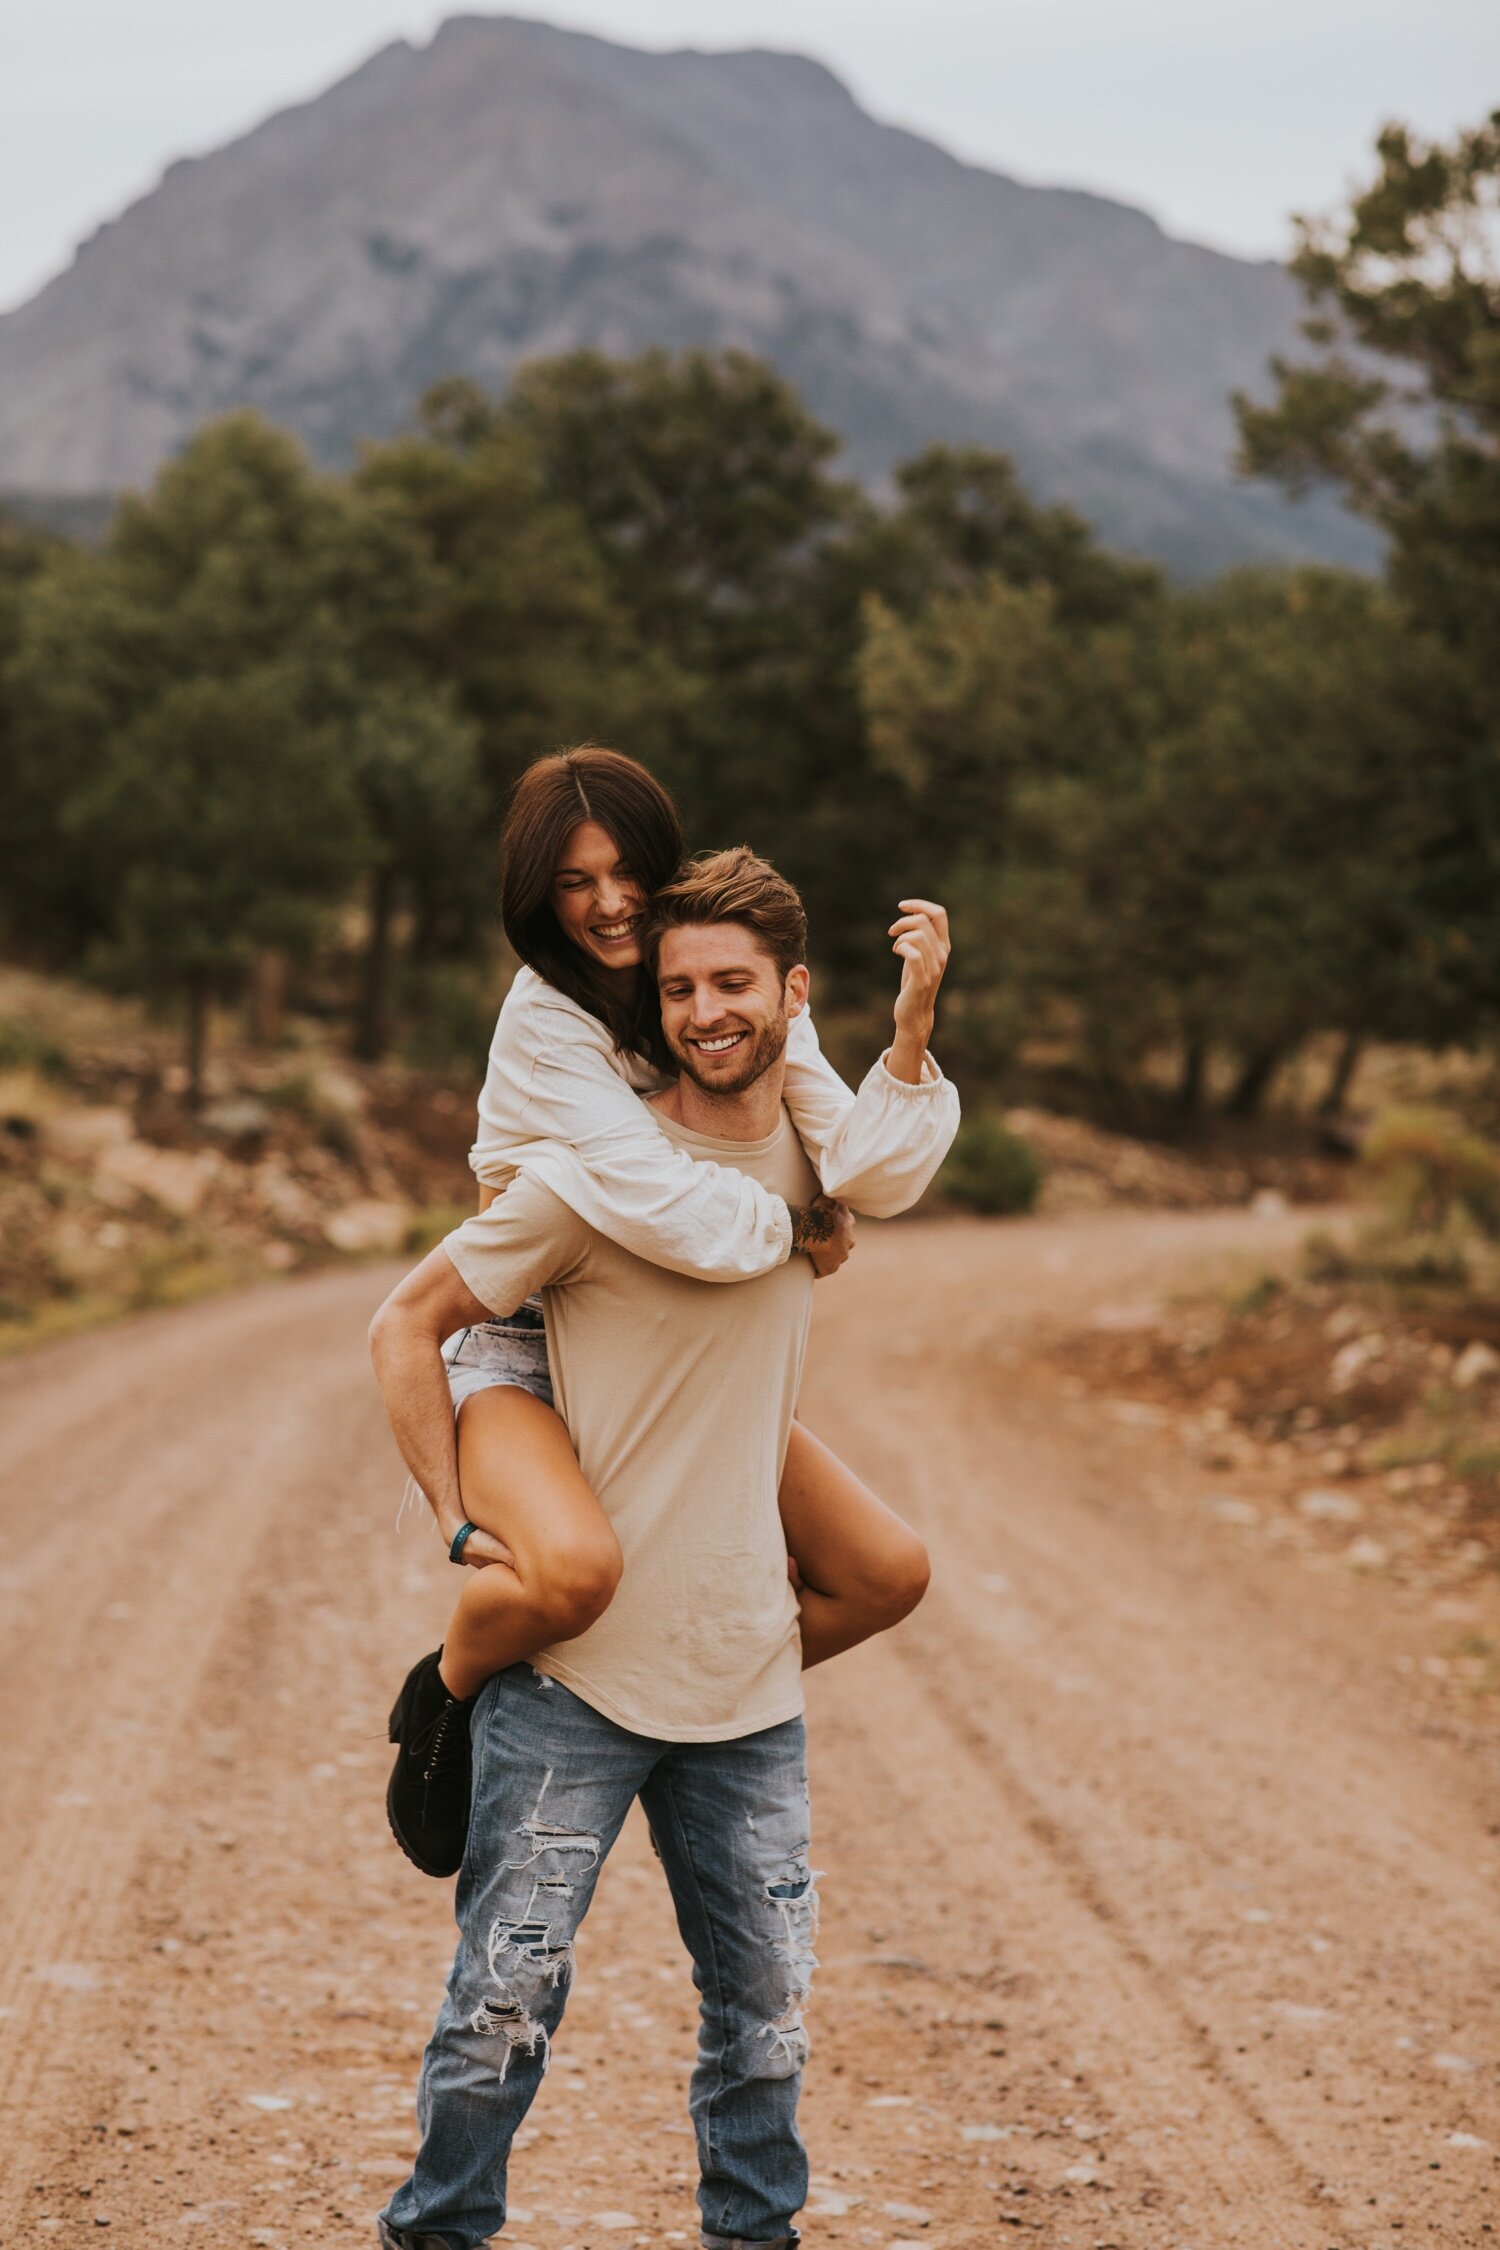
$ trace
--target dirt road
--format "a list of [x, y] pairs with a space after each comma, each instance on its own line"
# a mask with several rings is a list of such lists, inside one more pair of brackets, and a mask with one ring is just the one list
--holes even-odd
[[[1396, 1661], [1421, 1648], [1431, 1602], [1240, 1538], [1204, 1508], [1204, 1472], [1070, 1385], [1035, 1347], [1043, 1331], [1289, 1236], [1289, 1223], [1236, 1215], [912, 1226], [871, 1232], [849, 1272], [820, 1291], [806, 1417], [915, 1519], [934, 1550], [934, 1591], [902, 1632], [814, 1677], [810, 1694], [823, 1928], [805, 2116], [815, 2161], [808, 2243], [965, 2249], [1020, 2233], [1081, 2250], [1367, 2250], [1425, 2242], [1477, 2250], [1500, 2225], [1500, 2025], [1496, 2011], [1500, 1773], [1487, 1723], [1435, 1729]], [[0, 1646], [6, 1720], [0, 1771], [0, 2244], [361, 2245], [413, 2146], [412, 2079], [452, 1945], [447, 1890], [408, 1869], [383, 1827], [384, 1712], [407, 1661], [436, 1638], [452, 1577], [425, 1528], [393, 1529], [398, 1480], [364, 1357], [363, 1324], [387, 1277], [369, 1268], [142, 1321], [0, 1369]], [[657, 1871], [634, 1824], [604, 1877], [554, 2066], [516, 2152], [510, 2242], [558, 2250], [697, 2241], [685, 2101], [692, 1998]]]

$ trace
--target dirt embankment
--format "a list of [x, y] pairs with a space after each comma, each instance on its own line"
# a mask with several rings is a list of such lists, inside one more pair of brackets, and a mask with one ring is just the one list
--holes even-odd
[[125, 1311], [197, 1298], [268, 1275], [293, 1275], [343, 1259], [423, 1249], [474, 1193], [465, 1158], [472, 1136], [475, 1086], [397, 1068], [356, 1068], [317, 1042], [266, 1052], [227, 1047], [212, 1063], [207, 1099], [193, 1110], [165, 1033], [133, 1010], [63, 984], [0, 971], [0, 1349], [92, 1327]]
[[[820, 1289], [804, 1410], [814, 1425], [918, 1522], [934, 1553], [934, 1590], [906, 1628], [811, 1679], [816, 1845], [825, 1897], [805, 2120], [815, 2165], [808, 2235], [839, 2250], [975, 2250], [1018, 2234], [1063, 2250], [1392, 2250], [1418, 2242], [1479, 2250], [1500, 2220], [1500, 2041], [1494, 2013], [1500, 1775], [1492, 1701], [1477, 1688], [1458, 1704], [1425, 1665], [1460, 1631], [1493, 1631], [1497, 1582], [1350, 1568], [1336, 1547], [1272, 1537], [1256, 1459], [1206, 1459], [1171, 1417], [1118, 1413], [1067, 1349], [1102, 1308], [1136, 1307], [1292, 1260], [1298, 1225], [1247, 1214], [1135, 1214], [873, 1229], [847, 1272]], [[56, 2239], [361, 2250], [415, 2143], [411, 2088], [451, 1943], [447, 1889], [415, 1876], [383, 1829], [384, 1715], [400, 1671], [439, 1631], [452, 1580], [434, 1540], [392, 1528], [398, 1479], [364, 1359], [363, 1326], [389, 1269], [333, 1273], [146, 1318], [0, 1367], [0, 1671], [13, 1726], [0, 1772], [6, 1953], [0, 2005], [0, 2245], [27, 2250]], [[694, 1998], [654, 1861], [635, 1826], [604, 1873], [555, 2063], [513, 2159], [511, 2242], [547, 2250], [696, 2241], [685, 2094]]]

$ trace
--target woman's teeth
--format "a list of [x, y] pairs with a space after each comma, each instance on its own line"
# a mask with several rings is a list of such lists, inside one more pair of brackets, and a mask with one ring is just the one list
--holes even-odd
[[635, 916], [615, 923], [594, 926], [593, 934], [603, 942], [616, 942], [632, 936], [638, 928], [641, 917]]

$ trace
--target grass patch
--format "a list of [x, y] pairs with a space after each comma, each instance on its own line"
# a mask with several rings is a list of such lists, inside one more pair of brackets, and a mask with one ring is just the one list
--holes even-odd
[[205, 1238], [197, 1236], [146, 1245], [119, 1281], [42, 1298], [25, 1307], [11, 1298], [0, 1309], [0, 1358], [10, 1357], [45, 1343], [101, 1329], [144, 1311], [183, 1305], [216, 1297], [268, 1278], [265, 1266], [249, 1251], [224, 1252]]

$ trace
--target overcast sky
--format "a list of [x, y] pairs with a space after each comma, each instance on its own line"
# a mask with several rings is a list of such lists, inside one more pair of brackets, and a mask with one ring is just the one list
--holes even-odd
[[[1429, 133], [1443, 133], [1500, 105], [1500, 7], [1495, 0], [1262, 0], [1230, 8], [1207, 0], [559, 0], [514, 10], [647, 46], [760, 44], [811, 52], [837, 70], [876, 116], [916, 128], [961, 155], [1036, 182], [1089, 186], [1145, 207], [1172, 232], [1251, 256], [1284, 252], [1289, 210], [1327, 208], [1363, 169], [1377, 124], [1397, 114]], [[9, 0], [0, 34], [0, 307], [21, 302], [67, 261], [78, 239], [148, 188], [174, 156], [204, 152], [286, 103], [311, 96], [396, 35], [424, 39], [445, 15], [482, 10], [387, 0]]]

